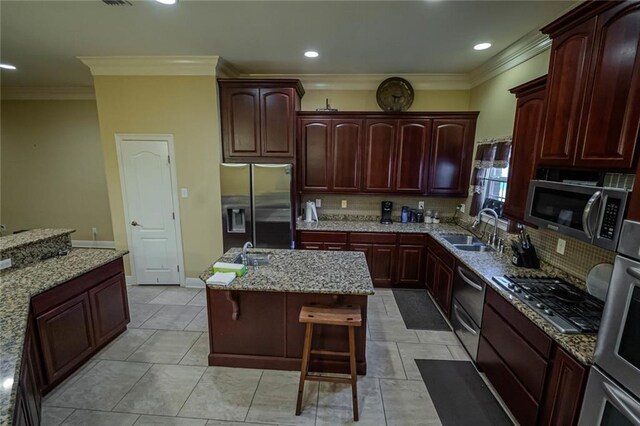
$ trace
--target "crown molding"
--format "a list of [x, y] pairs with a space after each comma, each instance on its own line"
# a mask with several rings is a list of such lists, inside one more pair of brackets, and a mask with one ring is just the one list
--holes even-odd
[[530, 32], [518, 40], [508, 47], [491, 58], [486, 62], [469, 73], [470, 87], [472, 88], [498, 75], [507, 71], [547, 50], [551, 47], [551, 41], [549, 37], [536, 29]]
[[99, 57], [93, 56], [79, 56], [78, 59], [88, 66], [93, 76], [211, 76], [215, 76], [219, 58], [218, 56], [103, 56]]
[[1, 94], [2, 100], [95, 100], [94, 86], [57, 87], [29, 86], [9, 86], [7, 87], [2, 87]]
[[318, 90], [376, 90], [381, 82], [390, 77], [400, 77], [405, 79], [410, 82], [415, 90], [468, 90], [470, 87], [467, 74], [422, 74], [418, 73], [408, 74], [402, 74], [397, 74], [241, 74], [240, 77], [269, 79], [272, 78], [299, 79], [302, 83], [305, 89]]
[[217, 68], [216, 72], [218, 77], [227, 78], [238, 78], [243, 75], [232, 65], [225, 59], [220, 57], [217, 64]]

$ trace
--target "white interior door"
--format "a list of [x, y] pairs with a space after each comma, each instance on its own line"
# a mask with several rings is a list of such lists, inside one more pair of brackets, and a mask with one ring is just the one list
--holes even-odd
[[172, 180], [168, 141], [131, 140], [120, 140], [120, 151], [122, 166], [125, 206], [127, 223], [130, 240], [130, 250], [133, 256], [133, 264], [138, 284], [180, 284], [179, 255], [175, 216], [174, 191]]

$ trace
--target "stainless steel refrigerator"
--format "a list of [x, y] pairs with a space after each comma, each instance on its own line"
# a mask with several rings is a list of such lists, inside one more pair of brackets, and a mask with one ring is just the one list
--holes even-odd
[[251, 241], [255, 247], [270, 248], [291, 248], [293, 240], [292, 203], [292, 164], [245, 164], [223, 163], [220, 167], [224, 252], [233, 247], [242, 247], [245, 242]]

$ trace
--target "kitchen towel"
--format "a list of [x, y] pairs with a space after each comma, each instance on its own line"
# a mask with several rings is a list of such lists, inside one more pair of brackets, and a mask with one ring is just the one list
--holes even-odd
[[236, 272], [216, 272], [215, 274], [208, 278], [206, 282], [207, 284], [218, 285], [228, 286], [234, 280], [236, 276]]

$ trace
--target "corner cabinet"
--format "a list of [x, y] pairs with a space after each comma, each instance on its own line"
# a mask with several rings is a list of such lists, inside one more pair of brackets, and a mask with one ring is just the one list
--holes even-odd
[[538, 164], [544, 166], [574, 167], [588, 169], [631, 169], [635, 163], [637, 155], [638, 135], [640, 131], [640, 58], [638, 51], [640, 44], [640, 3], [636, 1], [621, 2], [586, 2], [544, 28], [542, 32], [550, 35], [552, 43], [548, 83], [543, 125], [543, 133], [539, 154]]
[[293, 159], [295, 154], [295, 112], [300, 109], [300, 100], [304, 93], [300, 80], [219, 79], [223, 152], [225, 161], [262, 161], [266, 158], [270, 161]]
[[298, 140], [299, 192], [307, 192], [405, 194], [448, 196], [467, 196], [477, 113], [354, 113], [298, 113]]
[[540, 137], [541, 125], [546, 89], [547, 76], [544, 76], [510, 89], [511, 93], [515, 94], [517, 100], [508, 180], [506, 198], [504, 206], [504, 215], [513, 220], [524, 222], [529, 183], [535, 175], [536, 154]]

